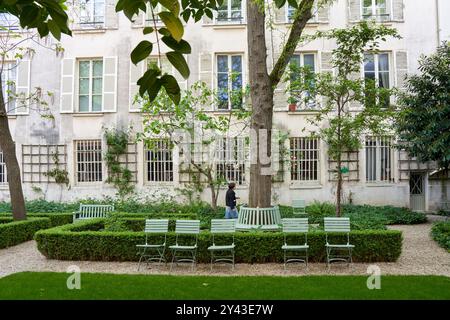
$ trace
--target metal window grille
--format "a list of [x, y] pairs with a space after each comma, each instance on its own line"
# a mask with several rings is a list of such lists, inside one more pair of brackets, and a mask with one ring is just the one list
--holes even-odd
[[291, 180], [296, 181], [319, 181], [319, 139], [317, 138], [299, 137], [290, 138], [291, 171]]
[[6, 165], [4, 157], [3, 151], [0, 150], [0, 185], [3, 184], [7, 184], [7, 172]]
[[174, 167], [173, 162], [173, 149], [170, 140], [166, 139], [156, 139], [151, 142], [153, 148], [145, 150], [146, 177], [146, 181], [163, 182], [170, 182], [174, 180], [174, 176], [173, 171]]
[[[50, 144], [52, 145], [37, 145], [22, 145], [22, 179], [24, 183], [54, 183], [55, 179], [45, 174], [56, 168], [63, 170], [67, 170], [66, 163], [67, 165], [67, 158], [66, 145]], [[57, 164], [56, 160], [57, 157]]]
[[240, 185], [244, 184], [246, 182], [245, 175], [245, 164], [247, 156], [246, 139], [245, 137], [227, 137], [218, 140], [216, 147], [216, 174], [217, 178], [222, 178], [229, 182], [234, 182]]
[[393, 169], [394, 167], [393, 162], [393, 158], [394, 149], [392, 145], [392, 137], [386, 136], [378, 137], [368, 136], [365, 141], [366, 153], [366, 181], [370, 182], [381, 181], [394, 182]]
[[102, 161], [102, 144], [101, 140], [81, 140], [75, 141], [76, 149], [76, 172], [77, 182], [99, 182], [103, 180]]
[[[359, 150], [349, 151], [342, 153], [341, 158], [341, 167], [346, 167], [348, 170], [348, 172], [342, 175], [344, 181], [360, 181], [359, 174]], [[328, 159], [328, 165], [329, 181], [337, 181], [338, 177], [337, 171], [338, 169], [337, 161], [332, 159]]]
[[[137, 145], [136, 143], [132, 143], [128, 142], [127, 148], [123, 154], [119, 155], [118, 160], [119, 165], [124, 168], [128, 169], [131, 173], [132, 175], [130, 181], [131, 182], [136, 183], [137, 181]], [[108, 176], [112, 175], [108, 167]]]

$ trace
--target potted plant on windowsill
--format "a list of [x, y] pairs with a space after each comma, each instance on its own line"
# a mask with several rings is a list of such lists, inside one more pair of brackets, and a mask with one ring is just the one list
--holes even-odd
[[288, 104], [289, 110], [289, 112], [293, 112], [297, 111], [297, 102], [294, 98], [290, 97], [288, 100], [289, 106]]

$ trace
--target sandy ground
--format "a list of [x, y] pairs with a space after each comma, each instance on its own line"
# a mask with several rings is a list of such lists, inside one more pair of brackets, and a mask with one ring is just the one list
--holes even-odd
[[[169, 267], [152, 264], [148, 267], [143, 263], [140, 271], [137, 271], [137, 262], [102, 262], [80, 261], [63, 261], [46, 259], [38, 250], [34, 241], [30, 241], [16, 246], [0, 250], [0, 277], [23, 271], [48, 271], [67, 272], [68, 267], [74, 265], [78, 266], [82, 272], [118, 273], [123, 274], [172, 274], [195, 275], [219, 275], [223, 276], [244, 275], [282, 275], [291, 276], [331, 274], [348, 275], [366, 275], [368, 267], [372, 264], [360, 263], [354, 263], [350, 268], [345, 264], [333, 264], [329, 272], [324, 263], [310, 263], [307, 270], [303, 264], [295, 264], [288, 266], [288, 270], [284, 271], [282, 264], [277, 263], [255, 264], [237, 264], [233, 272], [229, 265], [216, 265], [211, 273], [209, 264], [199, 264], [194, 272], [186, 265], [179, 265], [170, 272]], [[376, 263], [382, 274], [415, 275], [441, 275], [450, 276], [450, 253], [437, 245], [430, 237], [431, 222], [441, 217], [430, 217], [430, 221], [426, 224], [414, 225], [395, 225], [388, 228], [402, 231], [404, 237], [402, 254], [396, 263]]]

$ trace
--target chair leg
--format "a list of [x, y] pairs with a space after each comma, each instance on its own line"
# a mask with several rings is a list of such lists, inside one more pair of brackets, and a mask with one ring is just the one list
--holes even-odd
[[138, 265], [138, 271], [140, 271], [140, 268], [141, 262], [145, 254], [146, 250], [146, 248], [144, 248], [144, 249], [139, 260]]
[[213, 249], [212, 251], [211, 249], [211, 257], [210, 270], [212, 273], [213, 269], [214, 254], [214, 253]]
[[175, 249], [172, 253], [172, 259], [170, 268], [170, 272], [172, 272], [173, 266], [175, 259], [176, 254], [176, 250]]
[[236, 270], [235, 269], [235, 253], [233, 248], [232, 253], [232, 271]]
[[306, 253], [305, 260], [306, 270], [308, 270], [308, 251], [306, 248]]

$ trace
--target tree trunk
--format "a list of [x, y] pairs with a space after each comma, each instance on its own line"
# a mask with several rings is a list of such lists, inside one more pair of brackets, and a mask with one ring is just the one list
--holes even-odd
[[[271, 161], [262, 161], [261, 154], [267, 160], [271, 153], [271, 140], [273, 113], [273, 90], [267, 67], [267, 51], [265, 33], [265, 13], [252, 1], [247, 1], [247, 17], [248, 21], [247, 25], [248, 35], [249, 64], [250, 91], [252, 106], [251, 129], [255, 134], [251, 136], [252, 155], [250, 169], [250, 179], [249, 202], [249, 207], [269, 207], [271, 204], [271, 189], [272, 183], [270, 171]], [[261, 139], [264, 134], [266, 137]], [[262, 140], [263, 144], [259, 144]]]
[[337, 183], [336, 200], [336, 216], [339, 217], [341, 216], [341, 208], [342, 188], [342, 181], [341, 162], [341, 155], [339, 154], [337, 163], [338, 169], [338, 179]]
[[[3, 152], [4, 159], [6, 164], [7, 174], [13, 216], [14, 220], [26, 220], [26, 210], [21, 181], [20, 170], [16, 155], [15, 145], [10, 132], [4, 97], [3, 96], [3, 87], [0, 91], [0, 148]], [[0, 75], [0, 84], [1, 82], [1, 73]]]

